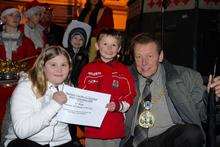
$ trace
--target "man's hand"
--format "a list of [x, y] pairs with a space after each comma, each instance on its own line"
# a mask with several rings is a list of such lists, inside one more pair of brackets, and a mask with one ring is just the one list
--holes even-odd
[[220, 97], [220, 76], [216, 76], [213, 80], [211, 74], [209, 77], [208, 88], [208, 92], [210, 88], [214, 88], [215, 89], [215, 93], [217, 97]]

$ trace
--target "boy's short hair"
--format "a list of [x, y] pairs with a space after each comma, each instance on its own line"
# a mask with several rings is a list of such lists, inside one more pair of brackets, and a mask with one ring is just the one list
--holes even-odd
[[117, 39], [119, 44], [119, 46], [121, 46], [122, 40], [122, 33], [114, 29], [110, 28], [105, 28], [101, 30], [97, 37], [97, 42], [101, 40], [103, 37], [104, 36], [111, 36]]

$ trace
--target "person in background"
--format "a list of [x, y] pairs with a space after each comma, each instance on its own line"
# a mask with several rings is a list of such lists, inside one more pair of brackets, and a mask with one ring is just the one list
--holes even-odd
[[62, 41], [64, 33], [64, 31], [65, 31], [63, 26], [58, 25], [53, 22], [53, 7], [52, 9], [48, 3], [42, 3], [41, 6], [43, 6], [45, 9], [42, 15], [42, 17], [40, 21], [41, 26], [43, 26], [44, 30], [45, 31], [43, 31], [47, 41], [48, 46], [49, 45], [58, 45], [62, 46]]
[[25, 15], [27, 17], [27, 21], [21, 29], [24, 33], [26, 37], [27, 37], [33, 41], [36, 49], [37, 49], [39, 54], [40, 54], [41, 50], [45, 47], [47, 40], [46, 42], [46, 37], [43, 32], [44, 30], [44, 28], [40, 25], [40, 21], [42, 17], [42, 14], [45, 9], [37, 0], [36, 0], [33, 1], [28, 3], [27, 4]]
[[60, 109], [67, 100], [66, 94], [62, 91], [65, 85], [64, 81], [67, 79], [72, 66], [71, 59], [65, 49], [59, 46], [51, 46], [42, 50], [42, 51], [31, 70], [26, 74], [23, 75], [19, 81], [17, 86], [14, 91], [10, 103], [10, 111], [12, 123], [9, 127], [7, 135], [5, 136], [6, 140], [4, 144], [7, 147], [17, 147], [21, 146], [30, 147], [54, 146], [59, 147], [75, 147], [72, 142], [70, 134], [68, 128], [68, 124], [57, 121], [57, 114]]
[[[36, 58], [37, 53], [36, 52], [34, 45], [32, 41], [26, 37], [24, 35], [18, 28], [20, 23], [21, 17], [21, 15], [17, 8], [9, 7], [3, 10], [1, 14], [1, 20], [3, 23], [3, 28], [1, 32], [0, 30], [0, 59], [2, 62], [0, 63], [1, 71], [6, 70], [11, 70], [6, 68], [16, 68], [14, 67], [4, 67], [3, 62], [6, 64], [10, 62], [7, 61], [15, 62], [19, 62], [22, 64], [23, 62], [28, 63], [25, 68], [21, 70], [28, 70], [33, 64]], [[0, 119], [2, 119], [4, 115], [6, 104], [12, 93], [14, 88], [15, 88], [13, 83], [9, 86], [4, 86], [6, 85], [1, 83], [0, 86], [1, 99], [0, 104]], [[3, 75], [0, 75], [1, 80], [5, 80], [4, 77], [1, 77]], [[16, 72], [21, 72], [19, 71], [13, 71]], [[8, 71], [3, 71], [6, 72], [10, 72]]]
[[[36, 53], [33, 42], [28, 38], [24, 36], [24, 33], [19, 30], [19, 26], [21, 18], [21, 15], [19, 11], [15, 8], [11, 7], [12, 8], [7, 8], [1, 12], [1, 19], [3, 22], [3, 30], [4, 31], [0, 32], [0, 59], [4, 60], [8, 60], [17, 61], [24, 59], [24, 58], [33, 57], [32, 59], [33, 61], [29, 63], [33, 63], [35, 61], [36, 57]], [[31, 64], [28, 66], [30, 67], [33, 65]]]
[[87, 47], [86, 49], [90, 37], [91, 31], [91, 26], [87, 24], [76, 20], [72, 20], [70, 24], [68, 25], [63, 38], [63, 45], [66, 49], [70, 55], [70, 56], [72, 59], [73, 64], [72, 71], [70, 76], [71, 82], [74, 86], [78, 86], [76, 85], [77, 83], [78, 77], [83, 66], [88, 63], [89, 59], [88, 58], [88, 52]]
[[100, 32], [103, 28], [112, 28], [113, 30], [114, 26], [113, 13], [111, 8], [104, 6], [102, 0], [87, 0], [84, 8], [81, 12], [79, 16], [78, 20], [84, 22], [88, 24], [92, 27], [92, 34], [89, 52], [89, 61], [92, 62], [96, 55], [96, 49], [94, 45], [96, 41], [96, 38]]
[[[75, 86], [77, 86], [77, 83], [79, 75], [83, 66], [87, 64], [89, 61], [88, 55], [88, 51], [86, 47], [88, 43], [90, 37], [91, 31], [91, 26], [87, 24], [76, 20], [72, 20], [70, 24], [67, 26], [63, 39], [63, 45], [69, 53], [72, 60], [73, 64], [72, 70], [70, 76], [71, 84]], [[75, 144], [77, 143], [79, 139], [77, 137], [77, 125], [69, 124], [70, 132], [73, 139], [74, 140], [75, 138]], [[80, 132], [84, 132], [84, 127], [80, 126], [78, 128], [79, 133]], [[83, 145], [83, 141], [81, 141], [82, 143]]]
[[89, 90], [111, 94], [111, 98], [109, 102], [106, 107], [108, 111], [102, 123], [100, 128], [90, 127], [85, 127], [85, 137], [86, 135], [85, 146], [88, 147], [115, 147], [119, 146], [120, 140], [124, 137], [125, 133], [124, 118], [124, 114], [129, 108], [133, 103], [133, 99], [136, 94], [134, 86], [134, 82], [131, 74], [126, 66], [116, 60], [118, 52], [120, 51], [122, 38], [120, 34], [116, 31], [112, 29], [103, 29], [97, 39], [99, 41], [95, 44], [97, 51], [97, 58], [92, 62], [84, 66], [80, 74], [78, 87], [84, 89]]
[[[135, 99], [134, 105], [130, 108], [126, 114], [126, 137], [121, 142], [120, 147], [143, 147], [145, 146], [150, 147], [202, 147], [204, 142], [204, 131], [203, 133], [201, 122], [206, 120], [206, 107], [205, 103], [206, 89], [204, 85], [201, 76], [198, 72], [186, 67], [174, 65], [165, 60], [164, 59], [164, 53], [159, 43], [155, 38], [143, 33], [141, 33], [134, 37], [131, 42], [131, 47], [133, 58], [135, 62], [130, 68], [136, 82], [136, 87], [138, 94]], [[209, 88], [214, 87], [216, 91], [216, 95], [220, 97], [220, 76], [213, 79], [213, 83], [208, 85]], [[149, 88], [148, 97], [144, 96], [146, 81], [151, 81]], [[145, 116], [143, 121], [142, 117], [146, 111], [150, 114]], [[139, 112], [143, 106], [145, 110], [144, 110]]]

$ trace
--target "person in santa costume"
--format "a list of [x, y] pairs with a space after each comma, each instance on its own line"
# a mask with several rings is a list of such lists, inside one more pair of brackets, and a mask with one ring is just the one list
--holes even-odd
[[25, 15], [27, 18], [27, 22], [24, 26], [23, 30], [26, 37], [30, 38], [34, 43], [35, 47], [38, 51], [40, 53], [42, 48], [44, 48], [46, 44], [46, 38], [43, 32], [44, 30], [44, 29], [40, 24], [40, 22], [41, 16], [45, 8], [42, 6], [41, 5], [38, 1], [35, 0], [27, 4]]
[[[32, 41], [26, 37], [25, 36], [18, 28], [21, 18], [21, 16], [19, 12], [16, 8], [7, 8], [1, 12], [1, 20], [3, 23], [3, 29], [0, 33], [0, 60], [4, 62], [5, 60], [5, 62], [9, 60], [14, 61], [19, 61], [27, 59], [30, 59], [25, 61], [28, 65], [27, 68], [32, 66], [33, 63], [36, 58], [36, 50]], [[10, 97], [15, 85], [5, 86], [7, 85], [1, 84], [0, 85], [1, 100], [0, 103], [0, 119], [2, 119], [4, 115], [5, 110], [5, 106], [9, 97]], [[2, 77], [1, 80], [3, 80]]]

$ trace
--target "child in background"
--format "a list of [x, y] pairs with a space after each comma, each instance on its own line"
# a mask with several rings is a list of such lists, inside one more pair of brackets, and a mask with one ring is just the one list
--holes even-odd
[[4, 143], [6, 147], [20, 147], [18, 146], [27, 147], [57, 146], [62, 147], [74, 147], [71, 138], [68, 128], [68, 126], [66, 123], [58, 122], [56, 117], [57, 113], [61, 108], [63, 104], [67, 102], [67, 97], [63, 91], [64, 82], [68, 76], [72, 66], [70, 57], [65, 49], [58, 46], [52, 46], [43, 50], [37, 59], [33, 67], [29, 72], [28, 75], [24, 76], [20, 79], [18, 84], [11, 98], [11, 114], [12, 124], [9, 126], [8, 133], [5, 137], [6, 139], [5, 143]]
[[46, 37], [43, 32], [44, 28], [40, 25], [40, 20], [42, 16], [42, 14], [45, 9], [43, 6], [39, 6], [41, 5], [37, 0], [33, 0], [35, 1], [29, 2], [28, 1], [27, 6], [25, 14], [27, 18], [27, 23], [20, 29], [23, 31], [24, 31], [25, 36], [31, 39], [33, 42], [39, 54], [40, 54], [41, 50], [45, 47], [46, 43]]
[[126, 66], [116, 60], [117, 55], [121, 48], [121, 35], [116, 31], [112, 29], [103, 29], [100, 33], [97, 39], [97, 43], [95, 44], [97, 51], [97, 55], [96, 59], [92, 62], [88, 64], [82, 69], [79, 79], [79, 87], [85, 89], [100, 92], [111, 94], [110, 103], [107, 104], [108, 111], [104, 119], [100, 128], [90, 127], [85, 128], [86, 143], [86, 147], [115, 147], [119, 146], [120, 140], [125, 136], [124, 114], [129, 108], [132, 104], [136, 93], [134, 85], [134, 81], [131, 74]]
[[89, 62], [87, 45], [88, 41], [90, 38], [91, 30], [91, 26], [87, 24], [76, 20], [72, 20], [72, 21], [68, 26], [65, 32], [63, 39], [63, 45], [69, 53], [73, 63], [72, 71], [70, 76], [71, 82], [74, 86], [76, 86], [78, 77], [83, 66]]
[[[72, 20], [70, 24], [68, 25], [66, 30], [64, 34], [63, 41], [63, 45], [69, 53], [73, 63], [72, 70], [70, 75], [71, 85], [72, 83], [75, 87], [76, 86], [79, 75], [81, 70], [83, 66], [89, 62], [88, 51], [88, 49], [86, 48], [89, 38], [90, 40], [91, 26], [87, 24], [76, 20]], [[72, 139], [74, 143], [74, 144], [78, 144], [79, 147], [80, 145], [80, 141], [83, 145], [84, 144], [84, 140], [81, 140], [77, 137], [83, 137], [84, 135], [84, 127], [75, 125], [73, 124], [69, 124], [69, 127]], [[76, 136], [79, 134], [81, 134], [80, 136]]]

